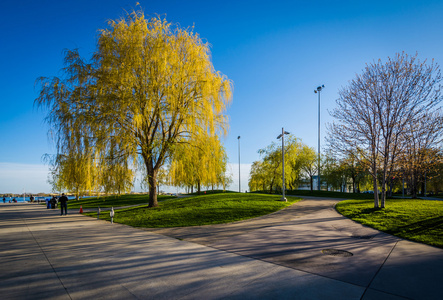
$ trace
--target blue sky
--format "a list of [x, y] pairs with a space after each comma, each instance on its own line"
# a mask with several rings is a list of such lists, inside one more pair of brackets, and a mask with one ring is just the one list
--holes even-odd
[[[369, 63], [392, 56], [401, 51], [411, 54], [418, 52], [420, 60], [433, 59], [439, 64], [443, 64], [443, 1], [237, 1], [153, 1], [138, 1], [147, 15], [166, 14], [168, 20], [186, 27], [194, 25], [197, 32], [212, 45], [212, 59], [215, 67], [234, 82], [234, 98], [228, 112], [230, 119], [230, 131], [224, 142], [234, 175], [233, 190], [238, 190], [238, 143], [237, 136], [241, 135], [242, 190], [247, 189], [248, 166], [259, 157], [257, 150], [270, 144], [284, 128], [312, 147], [317, 148], [317, 96], [313, 91], [320, 83], [325, 85], [321, 100], [322, 146], [326, 131], [325, 124], [332, 121], [327, 112], [334, 108], [339, 89], [344, 86]], [[107, 26], [106, 20], [119, 18], [136, 7], [136, 1], [69, 0], [59, 1], [49, 0], [29, 1], [1, 0], [0, 5], [0, 31], [2, 35], [0, 46], [0, 115], [0, 193], [29, 191], [34, 192], [49, 191], [50, 187], [46, 182], [47, 170], [42, 161], [42, 154], [55, 152], [47, 137], [47, 128], [43, 121], [45, 114], [32, 106], [37, 94], [33, 84], [38, 76], [58, 76], [63, 62], [63, 49], [79, 48], [82, 55], [89, 58], [95, 49], [97, 30]]]

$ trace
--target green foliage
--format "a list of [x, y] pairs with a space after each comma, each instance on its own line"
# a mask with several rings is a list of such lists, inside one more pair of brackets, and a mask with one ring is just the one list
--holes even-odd
[[301, 159], [303, 159], [302, 168], [306, 177], [309, 179], [311, 192], [313, 189], [313, 177], [317, 172], [318, 174], [318, 155], [312, 147], [309, 147], [305, 145], [304, 144]]
[[391, 234], [407, 239], [443, 248], [443, 201], [411, 199], [393, 199], [389, 201], [389, 206], [385, 208], [373, 208], [373, 201], [349, 200], [340, 202], [336, 206], [337, 211], [349, 218], [360, 223]]
[[[271, 195], [243, 194], [236, 193], [224, 193], [217, 194], [188, 197], [167, 200], [159, 203], [159, 207], [147, 209], [147, 206], [117, 210], [115, 213], [114, 222], [120, 223], [136, 227], [173, 227], [194, 226], [214, 224], [220, 224], [249, 219], [271, 213], [295, 203], [301, 199], [295, 198], [289, 198], [287, 203], [280, 201], [281, 196]], [[109, 220], [109, 214], [102, 214], [101, 218]]]
[[[282, 182], [282, 152], [281, 143], [273, 142], [265, 148], [258, 150], [262, 160], [253, 162], [250, 173], [250, 179], [248, 184], [251, 191], [260, 190], [267, 190], [271, 193], [275, 190], [281, 190]], [[311, 180], [316, 171], [316, 157], [315, 150], [304, 144], [293, 135], [289, 135], [285, 140], [285, 186], [291, 189], [297, 188], [303, 177], [308, 176]]]

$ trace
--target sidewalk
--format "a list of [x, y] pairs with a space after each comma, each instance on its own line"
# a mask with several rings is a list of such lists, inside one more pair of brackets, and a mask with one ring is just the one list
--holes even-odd
[[[229, 224], [180, 228], [146, 229], [157, 233], [198, 243], [263, 261], [269, 262], [363, 287], [365, 291], [362, 299], [441, 299], [443, 288], [443, 249], [433, 247], [404, 240], [361, 225], [342, 216], [335, 211], [334, 206], [340, 199], [304, 197], [304, 200], [286, 209], [264, 217]], [[350, 252], [352, 256], [345, 256], [346, 252], [335, 256], [323, 255], [325, 249], [331, 249]]]
[[[340, 216], [331, 206], [338, 200], [322, 199], [302, 201], [282, 211], [263, 217], [231, 224], [183, 228], [142, 230], [74, 214], [59, 217], [59, 210], [46, 210], [43, 206], [28, 204], [0, 205], [0, 293], [4, 299], [257, 299], [435, 299], [441, 298], [441, 285], [443, 276], [443, 250], [402, 240], [362, 226]], [[321, 252], [327, 249], [344, 250], [354, 254], [348, 257], [326, 255]]]

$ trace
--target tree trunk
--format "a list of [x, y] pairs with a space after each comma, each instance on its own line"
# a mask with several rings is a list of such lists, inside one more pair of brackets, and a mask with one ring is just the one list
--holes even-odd
[[148, 175], [149, 191], [149, 203], [148, 207], [156, 207], [158, 206], [157, 197], [157, 187], [156, 189], [157, 181], [157, 175], [154, 171], [152, 175]]
[[313, 176], [310, 176], [310, 189], [312, 193], [313, 190]]
[[411, 196], [413, 199], [417, 198], [418, 182], [417, 177], [415, 173], [415, 171], [412, 172], [411, 181], [411, 186], [410, 188], [411, 192]]
[[375, 174], [373, 176], [373, 180], [374, 196], [374, 208], [379, 208], [379, 204], [378, 189], [377, 177], [377, 173], [375, 171]]
[[381, 199], [381, 203], [380, 207], [383, 208], [385, 208], [386, 189], [386, 172], [387, 171], [383, 172], [382, 181], [381, 185], [382, 183]]
[[197, 188], [198, 186], [198, 190], [197, 194], [200, 195], [201, 191], [200, 181], [198, 181], [198, 185]]
[[158, 206], [157, 197], [157, 170], [154, 168], [152, 160], [148, 159], [149, 160], [145, 160], [145, 163], [147, 171], [148, 178], [149, 192], [149, 203], [148, 207], [156, 207]]

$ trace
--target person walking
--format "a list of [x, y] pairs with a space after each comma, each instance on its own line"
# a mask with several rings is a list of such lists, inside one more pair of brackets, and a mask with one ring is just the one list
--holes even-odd
[[63, 192], [62, 195], [59, 199], [59, 201], [61, 209], [61, 215], [63, 215], [63, 210], [65, 211], [65, 215], [67, 215], [67, 203], [68, 199]]

